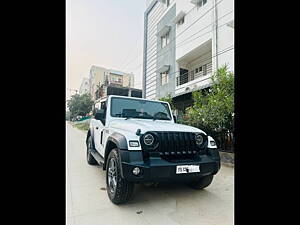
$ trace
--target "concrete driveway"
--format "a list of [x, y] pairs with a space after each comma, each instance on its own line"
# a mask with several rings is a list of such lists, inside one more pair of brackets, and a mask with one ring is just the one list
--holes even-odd
[[117, 206], [110, 202], [106, 192], [105, 173], [100, 166], [89, 166], [86, 161], [85, 132], [79, 130], [67, 124], [67, 190], [67, 225], [137, 225], [197, 225], [233, 225], [233, 209], [234, 205], [233, 201], [234, 183], [234, 168], [223, 166], [209, 187], [201, 191], [193, 190], [182, 184], [166, 184], [157, 186], [136, 185], [133, 199], [128, 204]]

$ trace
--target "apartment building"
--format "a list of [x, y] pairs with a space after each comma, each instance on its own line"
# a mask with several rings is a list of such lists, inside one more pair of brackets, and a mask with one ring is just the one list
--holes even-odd
[[150, 99], [158, 99], [171, 93], [173, 100], [180, 113], [184, 113], [185, 109], [192, 104], [192, 92], [196, 90], [206, 89], [211, 86], [211, 77], [214, 72], [219, 67], [226, 64], [231, 71], [234, 71], [234, 4], [233, 0], [153, 0], [147, 2], [147, 8], [144, 15], [144, 44], [143, 77], [143, 97]]
[[90, 89], [89, 80], [88, 78], [83, 78], [82, 82], [79, 89], [79, 94], [81, 95], [86, 93], [90, 93]]
[[130, 73], [131, 74], [111, 69], [107, 69], [103, 67], [93, 65], [90, 70], [89, 78], [90, 86], [90, 93], [93, 99], [95, 100], [99, 98], [101, 94], [101, 90], [105, 90], [104, 89], [100, 87], [106, 86], [127, 87], [129, 88], [134, 86], [134, 74]]

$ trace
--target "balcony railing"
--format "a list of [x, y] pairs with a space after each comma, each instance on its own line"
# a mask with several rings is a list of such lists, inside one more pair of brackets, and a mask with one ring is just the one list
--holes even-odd
[[212, 72], [212, 62], [207, 63], [197, 68], [196, 69], [183, 74], [180, 74], [176, 79], [176, 86], [179, 86], [194, 80], [202, 76], [204, 76]]

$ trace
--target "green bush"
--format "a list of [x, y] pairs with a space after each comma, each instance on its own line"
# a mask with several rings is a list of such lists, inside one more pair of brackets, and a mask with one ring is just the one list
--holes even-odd
[[217, 70], [217, 71], [212, 77], [212, 85], [209, 91], [204, 92], [198, 91], [193, 92], [193, 96], [194, 104], [187, 109], [186, 115], [180, 120], [177, 122], [197, 127], [203, 130], [212, 135], [218, 136], [222, 136], [224, 142], [227, 136], [233, 133], [234, 109], [234, 76], [232, 72], [229, 72], [226, 65]]
[[71, 96], [71, 99], [67, 101], [67, 105], [71, 115], [70, 114], [71, 119], [75, 118], [78, 116], [86, 116], [92, 109], [93, 104], [94, 106], [94, 101], [92, 100], [91, 95], [87, 93], [88, 94], [81, 94], [83, 95], [76, 94]]
[[89, 129], [89, 123], [77, 123], [79, 124], [74, 124], [75, 127], [81, 130], [88, 131]]

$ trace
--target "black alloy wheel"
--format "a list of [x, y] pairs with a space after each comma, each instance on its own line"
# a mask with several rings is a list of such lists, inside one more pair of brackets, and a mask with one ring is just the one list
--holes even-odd
[[131, 198], [133, 193], [134, 187], [134, 183], [128, 181], [123, 178], [122, 177], [120, 171], [120, 165], [118, 149], [112, 149], [108, 156], [106, 167], [106, 175], [107, 193], [111, 201], [115, 204], [120, 204], [128, 202]]

